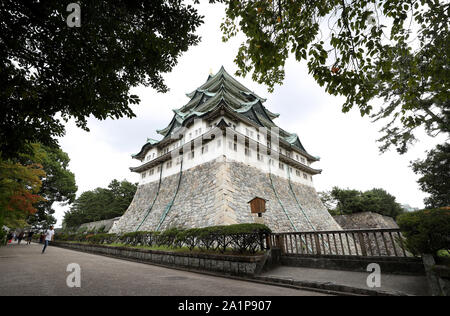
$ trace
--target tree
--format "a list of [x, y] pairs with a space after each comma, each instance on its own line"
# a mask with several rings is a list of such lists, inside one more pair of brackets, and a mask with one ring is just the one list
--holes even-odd
[[[242, 30], [247, 39], [240, 47], [235, 60], [239, 69], [236, 74], [244, 76], [253, 71], [252, 78], [257, 82], [267, 84], [270, 89], [283, 82], [285, 61], [292, 53], [297, 61], [306, 61], [310, 73], [321, 86], [326, 86], [326, 91], [333, 95], [342, 95], [347, 97], [342, 109], [345, 113], [357, 105], [362, 116], [371, 115], [374, 120], [382, 120], [386, 122], [382, 130], [380, 151], [384, 152], [394, 145], [399, 153], [405, 153], [409, 145], [416, 140], [415, 131], [423, 126], [431, 137], [441, 133], [450, 134], [449, 80], [450, 76], [450, 41], [448, 33], [450, 5], [447, 1], [429, 0], [363, 0], [359, 1], [341, 0], [295, 0], [261, 0], [257, 1], [217, 0], [227, 4], [226, 18], [222, 26], [225, 42]], [[374, 100], [384, 99], [385, 106], [374, 113]]]
[[433, 208], [450, 206], [450, 143], [446, 143], [442, 145], [438, 145], [432, 150], [427, 153], [427, 158], [424, 160], [415, 160], [411, 165], [413, 170], [416, 174], [421, 175], [418, 182], [422, 191], [431, 194], [424, 201], [427, 208]]
[[396, 217], [404, 212], [404, 210], [399, 203], [396, 202], [396, 197], [390, 194], [383, 189], [378, 188], [374, 188], [374, 189], [363, 192], [361, 196], [362, 198], [362, 202], [364, 207], [364, 211], [367, 211], [381, 214], [382, 215], [391, 217], [395, 219]]
[[397, 222], [405, 238], [406, 247], [415, 255], [427, 254], [431, 254], [436, 257], [438, 256], [437, 252], [440, 250], [450, 250], [449, 236], [450, 226], [450, 210], [446, 209], [427, 209], [406, 213], [399, 216]]
[[113, 180], [106, 189], [104, 188], [97, 188], [93, 190], [84, 192], [76, 199], [69, 211], [65, 213], [63, 222], [65, 222], [63, 226], [71, 228], [76, 227], [84, 223], [114, 218], [123, 215], [131, 202], [137, 190], [137, 184], [133, 184], [125, 180], [121, 181]]
[[38, 161], [38, 157], [31, 158], [22, 154], [21, 158], [33, 161], [28, 164], [22, 164], [16, 161], [8, 160], [4, 160], [0, 155], [0, 228], [4, 225], [11, 227], [22, 227], [26, 225], [26, 217], [37, 212], [36, 204], [45, 200], [38, 193], [41, 187], [42, 183], [41, 179], [46, 176], [42, 166]]
[[128, 105], [140, 103], [139, 97], [130, 93], [130, 88], [139, 85], [149, 86], [160, 92], [167, 92], [162, 75], [171, 71], [176, 64], [180, 54], [199, 42], [199, 37], [193, 33], [202, 22], [202, 18], [192, 6], [183, 4], [183, 0], [135, 1], [111, 1], [94, 0], [81, 2], [81, 27], [69, 27], [66, 22], [70, 12], [65, 11], [68, 3], [55, 0], [43, 1], [24, 1], [4, 0], [0, 6], [0, 75], [0, 151], [5, 159], [15, 157], [26, 149], [26, 144], [36, 142], [46, 145], [56, 145], [55, 137], [64, 135], [63, 121], [74, 118], [78, 126], [88, 131], [87, 118], [91, 116], [101, 120], [108, 118], [133, 117], [134, 113]]
[[325, 195], [325, 202], [330, 206], [334, 205], [334, 208], [329, 208], [329, 212], [333, 215], [353, 214], [363, 212], [371, 212], [394, 218], [403, 213], [404, 211], [400, 204], [396, 202], [396, 198], [382, 189], [373, 188], [374, 189], [363, 192], [357, 190], [343, 189], [336, 187], [334, 187], [331, 192]]
[[56, 224], [56, 219], [53, 215], [55, 212], [53, 206], [55, 202], [67, 204], [73, 203], [76, 197], [77, 188], [75, 180], [75, 175], [67, 168], [70, 161], [68, 154], [64, 152], [59, 148], [50, 147], [37, 144], [33, 144], [33, 148], [34, 152], [42, 157], [42, 165], [46, 175], [42, 180], [42, 185], [38, 194], [46, 200], [39, 202], [36, 206], [37, 212], [29, 216], [27, 220], [28, 224], [36, 228], [47, 228], [52, 225]]

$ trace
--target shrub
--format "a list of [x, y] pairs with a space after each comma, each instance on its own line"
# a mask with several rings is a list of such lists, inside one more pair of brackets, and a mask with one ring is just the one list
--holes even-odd
[[0, 228], [0, 246], [6, 245], [7, 243], [7, 233], [1, 226]]
[[90, 234], [85, 236], [85, 240], [90, 243], [99, 244], [106, 244], [115, 242], [117, 238], [117, 236], [116, 234], [112, 234], [103, 233], [99, 234]]
[[204, 250], [214, 250], [224, 252], [229, 248], [240, 253], [248, 252], [254, 253], [259, 249], [263, 249], [263, 237], [271, 232], [267, 226], [259, 224], [235, 224], [237, 225], [220, 226], [216, 226], [183, 230], [176, 228], [171, 228], [163, 232], [152, 232], [142, 231], [126, 233], [120, 236], [113, 234], [61, 234], [57, 236], [57, 240], [85, 241], [97, 244], [119, 242], [126, 245], [136, 246], [139, 245], [151, 247], [156, 246], [164, 246], [174, 248], [188, 247], [191, 250], [197, 249]]
[[406, 247], [414, 254], [423, 254], [428, 253], [436, 256], [438, 251], [444, 249], [450, 249], [450, 211], [445, 209], [431, 209], [429, 210], [423, 210], [402, 214], [397, 218], [397, 222], [402, 232], [406, 239]]

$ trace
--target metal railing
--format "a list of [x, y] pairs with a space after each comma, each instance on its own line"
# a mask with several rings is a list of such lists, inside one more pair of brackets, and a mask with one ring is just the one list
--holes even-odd
[[367, 230], [352, 230], [330, 231], [298, 232], [274, 233], [269, 236], [269, 242], [271, 247], [281, 248], [283, 254], [308, 255], [354, 256], [362, 256], [366, 257], [370, 256], [385, 257], [409, 257], [413, 256], [405, 249], [403, 238], [399, 229], [369, 229]]

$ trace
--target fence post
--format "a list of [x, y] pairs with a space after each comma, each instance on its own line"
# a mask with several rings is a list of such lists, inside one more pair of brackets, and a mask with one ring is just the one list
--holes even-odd
[[316, 246], [317, 254], [319, 255], [321, 254], [321, 250], [319, 238], [317, 233], [314, 233], [314, 237]]
[[266, 241], [267, 249], [271, 249], [272, 247], [271, 240], [271, 236], [272, 235], [268, 234], [266, 236]]
[[360, 245], [362, 254], [362, 256], [367, 256], [367, 252], [365, 242], [363, 233], [359, 232], [358, 235]]

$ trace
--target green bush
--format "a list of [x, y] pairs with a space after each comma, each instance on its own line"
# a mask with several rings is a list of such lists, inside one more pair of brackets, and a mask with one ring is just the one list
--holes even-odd
[[436, 256], [438, 251], [444, 249], [450, 249], [450, 210], [442, 209], [432, 209], [428, 210], [423, 210], [402, 214], [397, 218], [397, 222], [406, 240], [406, 247], [415, 255], [428, 253]]
[[162, 232], [150, 232], [142, 231], [126, 233], [120, 236], [112, 234], [59, 234], [56, 239], [62, 241], [80, 241], [99, 244], [119, 242], [117, 243], [133, 246], [164, 247], [177, 248], [187, 247], [191, 250], [197, 249], [202, 250], [213, 250], [223, 252], [229, 249], [242, 253], [247, 252], [254, 253], [259, 249], [263, 249], [264, 242], [263, 237], [271, 232], [267, 226], [259, 224], [235, 224], [237, 225], [220, 226], [216, 226], [201, 228], [195, 228], [184, 230], [176, 228], [171, 228]]
[[0, 246], [3, 246], [7, 244], [7, 233], [1, 226], [0, 228]]
[[113, 234], [101, 233], [99, 234], [90, 234], [85, 236], [85, 238], [87, 242], [97, 244], [112, 243], [116, 241], [118, 237], [116, 234]]

